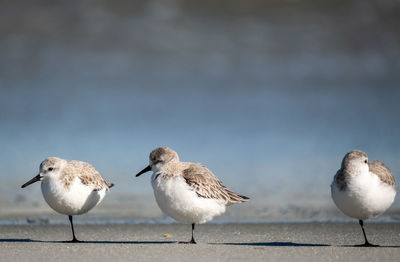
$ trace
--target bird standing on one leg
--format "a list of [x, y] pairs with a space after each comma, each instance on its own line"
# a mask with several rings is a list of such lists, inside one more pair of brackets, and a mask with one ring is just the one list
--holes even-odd
[[389, 168], [379, 161], [375, 161], [369, 162], [366, 154], [362, 151], [354, 150], [345, 155], [342, 162], [341, 167], [337, 172], [331, 185], [331, 190], [332, 198], [337, 207], [345, 214], [351, 217], [358, 219], [366, 242], [359, 246], [375, 246], [368, 241], [365, 233], [363, 220], [379, 216], [389, 208], [393, 202], [396, 194], [395, 185], [395, 181]]
[[135, 176], [137, 177], [146, 172], [153, 171], [151, 182], [153, 188], [156, 201], [162, 211], [176, 220], [192, 224], [192, 237], [190, 241], [185, 243], [196, 243], [193, 235], [196, 224], [204, 223], [225, 212], [227, 206], [232, 204], [248, 201], [248, 197], [235, 193], [226, 188], [207, 168], [199, 164], [187, 162], [180, 162], [177, 153], [168, 147], [161, 147], [152, 151], [149, 158], [149, 165]]
[[84, 162], [72, 160], [66, 160], [54, 157], [50, 157], [45, 159], [41, 164], [39, 174], [24, 184], [22, 188], [41, 180], [41, 189], [44, 199], [51, 208], [62, 214], [68, 215], [71, 227], [73, 238], [70, 242], [81, 242], [75, 236], [72, 216], [86, 213], [102, 201], [106, 193], [114, 184], [105, 181], [97, 170], [91, 165]]

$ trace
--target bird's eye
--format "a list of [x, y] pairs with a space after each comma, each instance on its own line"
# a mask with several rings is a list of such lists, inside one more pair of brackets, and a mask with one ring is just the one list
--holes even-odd
[[47, 169], [49, 170], [47, 171], [52, 171], [54, 169], [51, 167]]
[[364, 160], [364, 163], [368, 163], [368, 160]]

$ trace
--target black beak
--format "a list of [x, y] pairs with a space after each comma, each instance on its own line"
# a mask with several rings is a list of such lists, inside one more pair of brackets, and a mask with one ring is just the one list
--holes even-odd
[[151, 171], [151, 169], [150, 165], [148, 166], [141, 171], [137, 174], [136, 173], [136, 177], [137, 177], [143, 174], [144, 173], [149, 172], [147, 171]]
[[25, 187], [38, 181], [41, 181], [43, 177], [41, 174], [36, 175], [34, 178], [33, 178], [21, 186], [21, 188], [25, 188]]

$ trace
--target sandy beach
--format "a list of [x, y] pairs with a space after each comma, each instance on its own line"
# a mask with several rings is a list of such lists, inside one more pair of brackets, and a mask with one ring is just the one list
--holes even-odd
[[398, 261], [400, 256], [400, 224], [394, 223], [366, 223], [366, 229], [370, 242], [382, 245], [378, 248], [361, 248], [351, 246], [363, 242], [359, 225], [355, 223], [280, 223], [258, 224], [214, 224], [198, 225], [196, 235], [197, 245], [180, 244], [175, 241], [189, 240], [190, 234], [190, 226], [182, 224], [162, 224], [114, 225], [76, 225], [77, 238], [86, 242], [77, 244], [65, 243], [61, 242], [71, 238], [69, 225], [0, 226], [0, 235], [1, 261], [72, 261], [76, 260], [97, 261], [211, 261], [313, 261]]

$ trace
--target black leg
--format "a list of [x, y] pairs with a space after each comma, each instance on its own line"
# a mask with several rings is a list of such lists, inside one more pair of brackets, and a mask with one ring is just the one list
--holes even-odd
[[192, 237], [190, 242], [188, 243], [195, 244], [196, 244], [196, 241], [194, 239], [194, 235], [195, 223], [192, 223]]
[[73, 219], [71, 215], [69, 215], [69, 219], [72, 231], [73, 237], [74, 238], [70, 241], [67, 242], [79, 243], [77, 242], [84, 242], [82, 241], [77, 240], [77, 238], [75, 236], [73, 223]]
[[179, 242], [177, 243], [184, 244], [197, 244], [195, 240], [194, 239], [194, 235], [195, 223], [192, 223], [192, 236], [190, 241]]
[[362, 247], [378, 247], [378, 245], [374, 245], [368, 242], [365, 231], [363, 225], [364, 225], [363, 220], [359, 220], [359, 223], [362, 229], [363, 235], [364, 235], [365, 243], [361, 245], [357, 245], [355, 246]]

